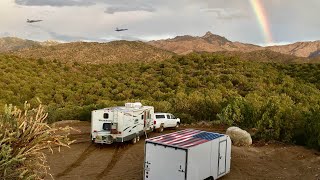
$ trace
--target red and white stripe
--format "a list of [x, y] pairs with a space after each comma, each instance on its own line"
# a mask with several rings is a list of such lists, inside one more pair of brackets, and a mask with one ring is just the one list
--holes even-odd
[[168, 134], [163, 135], [149, 139], [148, 141], [159, 143], [167, 145], [172, 145], [177, 147], [186, 148], [201, 144], [208, 141], [209, 140], [198, 138], [194, 138], [193, 136], [198, 134], [202, 132], [203, 131], [198, 130], [188, 129], [186, 130], [180, 131]]

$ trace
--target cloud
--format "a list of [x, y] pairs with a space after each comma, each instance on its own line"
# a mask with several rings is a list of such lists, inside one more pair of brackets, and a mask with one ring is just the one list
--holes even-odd
[[[87, 39], [92, 40], [99, 39], [103, 41], [111, 39], [131, 39], [135, 37], [146, 40], [171, 37], [185, 34], [201, 36], [208, 31], [224, 36], [233, 41], [236, 41], [259, 44], [264, 44], [265, 40], [259, 23], [252, 7], [250, 1], [228, 0], [138, 0], [0, 0], [0, 17], [5, 17], [0, 19], [0, 28], [1, 32], [8, 32], [12, 35], [37, 40], [45, 40], [50, 38], [64, 40], [74, 40]], [[318, 10], [320, 6], [320, 0], [308, 0], [308, 3], [300, 0], [260, 0], [264, 7], [275, 42], [289, 42], [319, 39], [320, 35], [319, 26], [320, 28], [319, 14]], [[41, 19], [45, 20], [37, 25], [44, 27], [45, 30], [37, 29], [25, 23], [25, 18], [36, 19]], [[129, 31], [123, 32], [121, 37], [113, 30], [117, 27], [129, 28]]]
[[58, 7], [69, 6], [88, 6], [95, 5], [96, 3], [90, 0], [15, 0], [15, 3], [19, 5], [28, 6], [54, 6]]
[[126, 6], [122, 5], [118, 6], [120, 5], [116, 6], [108, 7], [105, 11], [105, 13], [109, 14], [113, 14], [119, 12], [126, 12], [135, 11], [139, 11], [154, 12], [155, 10], [156, 9], [148, 5], [144, 5], [138, 6], [137, 5], [133, 6]]
[[[76, 41], [87, 40], [90, 38], [86, 38], [78, 36], [74, 36], [70, 35], [60, 34], [56, 32], [51, 31], [47, 31], [47, 32], [52, 38], [53, 39], [63, 41], [69, 42], [70, 41]], [[90, 39], [92, 39], [91, 37]]]
[[248, 18], [248, 15], [245, 13], [239, 10], [235, 9], [227, 8], [228, 9], [220, 8], [208, 8], [206, 9], [201, 9], [202, 12], [213, 13], [215, 13], [217, 18], [223, 20], [228, 20], [244, 18]]

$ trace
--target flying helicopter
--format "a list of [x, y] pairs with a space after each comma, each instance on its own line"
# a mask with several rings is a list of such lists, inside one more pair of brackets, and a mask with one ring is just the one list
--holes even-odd
[[31, 20], [27, 19], [27, 23], [34, 23], [44, 21], [42, 20]]

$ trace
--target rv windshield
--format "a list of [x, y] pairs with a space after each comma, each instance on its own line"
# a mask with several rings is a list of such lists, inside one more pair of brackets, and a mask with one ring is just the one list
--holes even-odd
[[111, 129], [111, 123], [104, 123], [103, 126], [103, 130], [108, 131], [112, 130]]

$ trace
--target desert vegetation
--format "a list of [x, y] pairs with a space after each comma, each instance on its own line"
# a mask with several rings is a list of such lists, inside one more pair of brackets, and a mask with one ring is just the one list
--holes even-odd
[[52, 146], [62, 146], [67, 147], [71, 142], [67, 137], [69, 129], [68, 127], [64, 128], [51, 128], [46, 122], [47, 113], [45, 113], [42, 105], [34, 109], [30, 109], [30, 105], [25, 102], [23, 110], [21, 110], [11, 105], [5, 105], [4, 111], [0, 117], [0, 179], [12, 180], [17, 179], [42, 179], [47, 176], [48, 168], [44, 151], [52, 150]]
[[152, 62], [169, 58], [174, 54], [171, 52], [159, 49], [145, 43], [136, 41], [113, 41], [108, 43], [88, 42], [80, 42], [64, 43], [56, 45], [50, 46], [44, 46], [34, 47], [13, 52], [10, 52], [20, 57], [29, 58], [41, 58], [44, 60], [57, 60], [61, 61], [65, 63], [79, 63], [102, 64], [112, 64], [116, 63], [137, 62]]
[[164, 61], [146, 63], [142, 62], [114, 64], [102, 64], [66, 63], [56, 60], [51, 61], [40, 59], [22, 59], [14, 56], [0, 55], [0, 87], [0, 106], [4, 108], [4, 104], [11, 103], [22, 107], [21, 102], [28, 101], [33, 107], [40, 99], [49, 113], [48, 120], [50, 122], [66, 119], [90, 120], [90, 114], [91, 110], [108, 106], [121, 105], [128, 101], [140, 101], [144, 104], [153, 105], [157, 111], [172, 112], [181, 118], [185, 124], [202, 120], [239, 126], [244, 129], [255, 128], [257, 132], [254, 138], [269, 140], [275, 140], [306, 145], [316, 148], [320, 148], [320, 121], [319, 117], [320, 107], [319, 73], [320, 65], [316, 64], [301, 64], [265, 63], [254, 61], [242, 61], [242, 57], [219, 54], [202, 53], [198, 54], [194, 53], [184, 56], [176, 56]]

